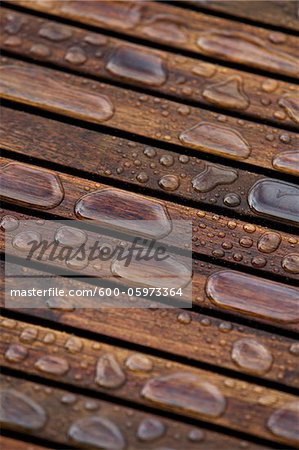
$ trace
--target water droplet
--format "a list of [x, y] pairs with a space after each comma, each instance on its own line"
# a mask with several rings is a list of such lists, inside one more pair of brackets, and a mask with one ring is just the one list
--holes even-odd
[[177, 315], [177, 319], [179, 323], [184, 324], [190, 324], [192, 320], [192, 318], [190, 314], [188, 312], [182, 311]]
[[205, 163], [205, 167], [203, 171], [194, 178], [192, 180], [192, 185], [195, 190], [199, 192], [207, 192], [213, 190], [217, 185], [226, 184], [230, 184], [234, 182], [238, 177], [238, 173], [236, 170], [227, 168], [223, 166], [218, 165], [209, 163]]
[[[232, 271], [223, 270], [215, 273], [208, 278], [206, 288], [206, 292], [209, 299], [218, 306], [223, 308], [241, 312], [247, 314], [264, 318], [270, 320], [286, 323], [293, 323], [299, 321], [299, 313], [297, 300], [298, 298], [298, 290], [289, 286], [253, 276]], [[259, 297], [256, 296], [257, 285], [259, 290]]]
[[69, 369], [69, 365], [66, 359], [64, 358], [52, 355], [45, 355], [38, 359], [39, 360], [35, 363], [35, 367], [39, 370], [43, 372], [55, 375], [64, 375]]
[[21, 45], [22, 44], [22, 40], [17, 36], [10, 36], [6, 38], [3, 43], [7, 46], [10, 47], [17, 47]]
[[231, 353], [232, 359], [238, 366], [247, 371], [252, 373], [259, 374], [263, 374], [269, 371], [271, 367], [273, 361], [273, 357], [266, 347], [259, 342], [254, 339], [245, 338], [237, 341], [233, 344], [232, 355]]
[[46, 45], [42, 44], [33, 44], [30, 49], [30, 53], [34, 55], [35, 56], [43, 58], [49, 57], [51, 55], [51, 51]]
[[238, 76], [234, 76], [222, 82], [211, 85], [205, 88], [203, 92], [203, 97], [211, 103], [220, 107], [227, 108], [231, 108], [239, 110], [244, 110], [248, 108], [249, 104], [248, 98], [244, 92], [242, 83], [242, 79]]
[[197, 65], [196, 66], [192, 68], [192, 74], [202, 77], [209, 78], [215, 75], [217, 68], [213, 65], [201, 63], [197, 63]]
[[265, 267], [266, 263], [267, 265], [267, 261], [264, 257], [258, 256], [254, 256], [251, 261], [251, 263], [254, 267], [261, 268]]
[[17, 234], [14, 238], [12, 242], [13, 247], [18, 250], [21, 251], [27, 252], [31, 248], [33, 244], [38, 245], [41, 241], [41, 236], [38, 232], [28, 230]]
[[180, 155], [179, 158], [179, 162], [183, 164], [187, 164], [190, 160], [190, 158], [186, 155]]
[[138, 427], [137, 436], [141, 441], [152, 441], [162, 437], [165, 432], [166, 429], [164, 424], [159, 420], [154, 418], [149, 418], [143, 420]]
[[289, 350], [292, 355], [299, 356], [299, 342], [295, 342], [291, 344]]
[[71, 227], [67, 226], [62, 226], [56, 231], [55, 236], [55, 240], [60, 244], [64, 246], [69, 246], [73, 248], [74, 248], [78, 247], [86, 242], [87, 238], [85, 232], [76, 228]]
[[268, 93], [272, 93], [273, 92], [277, 89], [279, 84], [277, 80], [271, 79], [267, 79], [263, 81], [261, 85], [263, 91]]
[[203, 430], [196, 428], [195, 428], [191, 430], [190, 431], [188, 434], [188, 439], [193, 442], [200, 442], [204, 440], [205, 435]]
[[251, 189], [248, 195], [248, 201], [250, 208], [260, 215], [283, 219], [289, 222], [298, 224], [299, 210], [299, 204], [298, 199], [299, 193], [299, 189], [296, 185], [277, 180], [265, 179], [257, 181]]
[[278, 102], [279, 105], [285, 110], [288, 115], [295, 123], [299, 124], [299, 96], [297, 96], [293, 93], [291, 94], [285, 94]]
[[152, 17], [148, 20], [146, 25], [142, 27], [142, 31], [145, 35], [160, 41], [173, 44], [181, 44], [187, 42], [187, 36], [186, 34], [180, 25], [180, 20], [178, 17], [165, 14], [159, 14]]
[[136, 177], [137, 181], [139, 181], [141, 183], [147, 183], [149, 181], [149, 177], [147, 173], [145, 172], [140, 172]]
[[126, 377], [124, 373], [114, 355], [110, 354], [107, 354], [100, 357], [97, 364], [95, 382], [99, 385], [110, 389], [114, 389], [118, 388], [124, 384], [126, 380]]
[[14, 217], [9, 215], [6, 215], [2, 217], [0, 225], [1, 230], [9, 232], [17, 229], [19, 225], [19, 223], [18, 219]]
[[11, 344], [5, 353], [5, 357], [8, 361], [13, 362], [20, 362], [27, 358], [28, 354], [28, 350], [23, 346], [18, 344]]
[[38, 330], [35, 328], [26, 328], [21, 332], [20, 336], [20, 340], [23, 342], [31, 343], [37, 339], [38, 335]]
[[256, 226], [252, 224], [245, 224], [243, 227], [244, 231], [251, 234], [252, 232], [253, 234], [256, 230]]
[[159, 181], [159, 185], [163, 190], [168, 191], [175, 191], [180, 185], [180, 181], [177, 175], [168, 175], [164, 175]]
[[[49, 107], [56, 112], [96, 123], [102, 122], [111, 118], [114, 113], [114, 109], [113, 105], [108, 97], [97, 92], [93, 92], [88, 88], [80, 87], [70, 83], [68, 80], [64, 81], [55, 77], [49, 77], [46, 73], [44, 69], [38, 66], [20, 66], [8, 64], [1, 67], [1, 87], [3, 94], [13, 100], [27, 102], [31, 105], [44, 109]], [[27, 178], [22, 178], [23, 183]], [[81, 101], [84, 97], [84, 102]]]
[[64, 346], [69, 352], [73, 353], [77, 353], [81, 351], [83, 347], [83, 344], [81, 339], [75, 336], [71, 336], [73, 337], [68, 338]]
[[168, 167], [172, 166], [174, 163], [174, 158], [173, 156], [169, 154], [164, 154], [166, 155], [162, 155], [159, 161], [163, 166]]
[[51, 209], [58, 205], [62, 200], [64, 195], [62, 186], [57, 175], [42, 169], [37, 168], [14, 162], [12, 162], [1, 168], [0, 180], [2, 192], [2, 196], [6, 199], [14, 203], [39, 207], [45, 209]]
[[67, 51], [64, 58], [68, 62], [75, 65], [80, 65], [86, 62], [87, 61], [87, 57], [83, 49], [77, 46], [71, 46]]
[[7, 22], [4, 28], [5, 31], [10, 34], [16, 34], [20, 32], [23, 26], [26, 22], [25, 18], [23, 16], [12, 14], [14, 13], [10, 13], [6, 15]]
[[56, 24], [52, 23], [45, 23], [40, 29], [38, 33], [39, 36], [55, 42], [60, 42], [68, 39], [72, 36], [72, 32], [67, 28], [61, 25]]
[[277, 250], [281, 242], [281, 238], [280, 234], [273, 232], [265, 232], [259, 239], [257, 245], [258, 250], [264, 253], [271, 253]]
[[65, 404], [70, 405], [75, 403], [77, 399], [75, 395], [71, 393], [65, 393], [61, 398], [61, 403]]
[[105, 450], [124, 450], [126, 446], [124, 437], [117, 425], [109, 420], [105, 418], [97, 416], [92, 416], [84, 418], [78, 420], [72, 424], [68, 432], [70, 438], [76, 443], [84, 446], [88, 448], [93, 447]]
[[197, 45], [204, 54], [214, 56], [220, 57], [224, 59], [239, 63], [247, 63], [267, 70], [271, 69], [276, 71], [278, 70], [286, 74], [298, 76], [298, 66], [296, 58], [285, 52], [276, 49], [267, 45], [266, 41], [247, 33], [243, 32], [216, 31], [214, 32], [203, 32], [197, 40]]
[[181, 372], [151, 379], [146, 383], [141, 392], [142, 396], [151, 401], [159, 404], [166, 405], [185, 411], [189, 411], [201, 415], [212, 417], [218, 417], [223, 414], [226, 405], [226, 401], [224, 397], [216, 386], [204, 380], [200, 377], [194, 374], [186, 372]]
[[143, 152], [146, 156], [150, 158], [154, 158], [157, 154], [156, 150], [152, 147], [149, 146], [145, 147], [144, 152]]
[[43, 339], [43, 342], [47, 344], [53, 344], [55, 342], [56, 338], [55, 334], [53, 333], [46, 333], [46, 334]]
[[88, 35], [84, 37], [84, 42], [96, 46], [106, 45], [108, 43], [108, 39], [106, 36], [97, 34], [91, 34], [93, 35]]
[[[153, 200], [149, 200], [148, 198], [130, 193], [108, 188], [91, 193], [84, 196], [79, 199], [75, 206], [75, 214], [81, 219], [93, 220], [101, 225], [111, 227], [123, 231], [153, 238], [160, 238], [168, 234], [171, 230], [171, 226], [169, 222], [167, 213], [161, 204]], [[128, 228], [128, 216], [127, 211], [130, 211], [130, 217], [132, 220], [130, 224], [130, 228]], [[148, 222], [142, 223], [145, 221], [151, 220], [151, 227], [148, 226]]]
[[285, 405], [273, 412], [268, 420], [267, 425], [271, 432], [275, 435], [295, 442], [299, 442], [299, 430], [298, 426], [299, 420], [299, 401], [295, 401]]
[[139, 371], [148, 372], [152, 370], [153, 366], [153, 364], [151, 360], [147, 357], [143, 355], [139, 354], [131, 354], [127, 359], [125, 363], [126, 366], [129, 370], [134, 371]]
[[249, 145], [241, 135], [239, 132], [230, 128], [215, 124], [202, 122], [185, 131], [180, 134], [179, 138], [183, 143], [200, 150], [206, 151], [217, 155], [229, 157], [235, 159], [245, 159], [249, 157], [251, 149]]
[[47, 419], [46, 414], [43, 408], [28, 396], [13, 389], [9, 389], [1, 391], [0, 398], [1, 405], [0, 412], [0, 419], [2, 425], [15, 428], [22, 431], [37, 431], [44, 427]]
[[241, 202], [241, 199], [239, 195], [234, 193], [229, 193], [225, 195], [223, 201], [226, 206], [233, 207], [239, 206]]
[[282, 262], [282, 266], [284, 270], [290, 273], [293, 273], [298, 274], [299, 272], [299, 254], [295, 253], [290, 253], [283, 258]]
[[105, 68], [111, 73], [122, 78], [136, 81], [149, 86], [160, 86], [165, 83], [167, 75], [166, 74], [165, 66], [161, 57], [155, 54], [151, 54], [133, 47], [119, 47], [110, 58]]
[[219, 325], [219, 331], [223, 332], [224, 333], [230, 332], [233, 328], [232, 324], [228, 322], [221, 322]]
[[245, 237], [241, 237], [239, 241], [240, 245], [245, 248], [249, 248], [252, 247], [253, 243], [253, 240], [250, 238], [246, 236]]
[[283, 172], [290, 173], [295, 175], [299, 175], [299, 150], [289, 150], [291, 151], [286, 151], [278, 154], [273, 158], [272, 163], [273, 167]]

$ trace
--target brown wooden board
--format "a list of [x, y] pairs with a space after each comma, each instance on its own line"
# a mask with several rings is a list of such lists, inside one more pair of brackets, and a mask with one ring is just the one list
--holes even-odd
[[[187, 57], [152, 49], [96, 33], [38, 18], [27, 14], [15, 12], [2, 8], [0, 44], [1, 48], [16, 55], [28, 57], [38, 61], [57, 65], [64, 68], [105, 80], [125, 83], [134, 88], [140, 88], [161, 95], [171, 96], [180, 101], [192, 102], [195, 106], [204, 105], [234, 112], [238, 114], [269, 121], [280, 126], [295, 126], [294, 122], [289, 115], [284, 116], [281, 106], [286, 98], [299, 96], [299, 88], [293, 84], [228, 68]], [[22, 24], [17, 33], [11, 34], [12, 23]], [[54, 31], [65, 38], [54, 40], [48, 39]], [[188, 115], [189, 108], [185, 104], [179, 114]], [[164, 111], [164, 115], [168, 116], [168, 111]]]
[[299, 41], [297, 37], [229, 20], [187, 10], [160, 2], [119, 2], [111, 1], [107, 2], [79, 0], [74, 1], [52, 0], [39, 1], [29, 0], [10, 0], [9, 3], [85, 24], [143, 39], [177, 49], [183, 49], [212, 58], [250, 67], [261, 69], [266, 71], [298, 78], [298, 67], [297, 60]]

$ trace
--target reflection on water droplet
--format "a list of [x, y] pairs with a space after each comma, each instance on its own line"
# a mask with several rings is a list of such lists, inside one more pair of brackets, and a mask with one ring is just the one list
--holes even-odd
[[143, 153], [148, 157], [150, 158], [154, 158], [157, 154], [156, 150], [152, 147], [148, 146], [146, 146]]
[[38, 334], [38, 330], [35, 328], [26, 328], [21, 332], [20, 336], [20, 340], [23, 342], [27, 342], [30, 343], [37, 339]]
[[2, 425], [23, 431], [36, 431], [41, 429], [46, 423], [47, 418], [44, 409], [38, 404], [26, 395], [13, 389], [9, 389], [1, 391], [0, 396], [1, 407], [0, 408], [0, 420]]
[[265, 232], [259, 239], [257, 245], [258, 250], [264, 253], [271, 253], [277, 250], [281, 242], [281, 237], [279, 233], [269, 232]]
[[56, 231], [55, 236], [55, 240], [60, 244], [64, 246], [69, 246], [73, 248], [74, 248], [78, 247], [86, 242], [87, 238], [85, 232], [76, 228], [74, 228], [67, 226], [62, 226]]
[[299, 342], [295, 342], [291, 344], [289, 350], [292, 355], [299, 356]]
[[35, 363], [35, 367], [39, 370], [43, 372], [55, 375], [64, 375], [69, 369], [69, 365], [66, 359], [57, 356], [49, 355], [45, 355], [38, 359], [39, 360]]
[[69, 352], [73, 353], [77, 353], [81, 351], [83, 347], [83, 343], [82, 343], [81, 339], [75, 336], [71, 336], [73, 337], [68, 338], [64, 346]]
[[241, 199], [239, 195], [234, 193], [229, 193], [225, 195], [223, 201], [226, 206], [233, 207], [239, 206], [241, 202]]
[[299, 272], [299, 254], [295, 253], [290, 253], [283, 258], [282, 262], [282, 266], [284, 270], [290, 273], [298, 274]]
[[24, 252], [28, 251], [34, 246], [38, 245], [41, 241], [41, 235], [34, 231], [29, 231], [31, 230], [27, 231], [24, 231], [20, 233], [17, 234], [13, 239], [12, 244], [14, 248], [20, 251], [24, 251]]
[[232, 356], [232, 359], [238, 366], [251, 373], [260, 374], [267, 373], [270, 369], [273, 361], [273, 357], [266, 347], [259, 342], [254, 339], [245, 338], [239, 340], [234, 343], [231, 356]]
[[217, 155], [229, 157], [235, 159], [245, 159], [249, 157], [251, 150], [249, 145], [241, 135], [236, 130], [220, 125], [210, 123], [202, 122], [185, 131], [180, 134], [179, 138], [183, 143], [200, 150], [206, 151]]
[[159, 181], [159, 185], [163, 190], [168, 191], [175, 191], [180, 185], [180, 181], [177, 175], [164, 175]]
[[17, 204], [35, 206], [44, 209], [50, 209], [55, 207], [62, 201], [64, 194], [62, 186], [58, 176], [45, 170], [19, 163], [11, 162], [1, 168], [0, 181], [3, 198]]
[[[168, 216], [163, 206], [159, 203], [144, 197], [127, 192], [108, 188], [85, 195], [78, 200], [75, 206], [75, 212], [78, 218], [83, 219], [96, 221], [100, 225], [106, 226], [137, 235], [145, 236], [155, 238], [160, 238], [167, 235], [171, 230], [171, 225], [168, 219]], [[130, 219], [132, 219], [129, 228], [128, 221], [128, 211], [130, 211]], [[145, 221], [151, 221], [151, 226]]]
[[5, 353], [5, 357], [8, 361], [13, 362], [20, 362], [24, 360], [28, 355], [28, 351], [24, 346], [17, 344], [11, 344], [8, 348]]
[[18, 219], [14, 217], [9, 215], [4, 215], [1, 220], [0, 225], [1, 230], [6, 231], [8, 232], [13, 231], [18, 228], [19, 224], [19, 223]]
[[248, 98], [244, 92], [242, 83], [242, 79], [238, 76], [233, 76], [223, 82], [211, 85], [205, 88], [203, 92], [203, 97], [211, 103], [224, 108], [231, 108], [239, 110], [244, 110], [248, 108], [249, 104]]
[[[298, 298], [298, 290], [292, 287], [257, 277], [232, 271], [224, 270], [215, 273], [208, 278], [206, 289], [206, 293], [209, 299], [219, 307], [236, 311], [240, 311], [246, 314], [284, 323], [295, 323], [299, 321]], [[256, 296], [257, 288], [259, 293], [258, 297]]]
[[258, 214], [282, 219], [292, 223], [298, 224], [299, 212], [299, 204], [298, 200], [299, 194], [299, 189], [296, 185], [277, 180], [265, 179], [257, 181], [251, 189], [248, 195], [248, 201], [250, 208]]
[[118, 388], [124, 384], [126, 380], [126, 377], [124, 373], [114, 355], [110, 354], [107, 354], [100, 357], [97, 364], [95, 382], [99, 385], [106, 388], [113, 389]]
[[47, 23], [41, 27], [38, 33], [39, 36], [55, 42], [60, 42], [70, 38], [72, 36], [72, 32], [64, 26], [52, 23]]
[[221, 58], [239, 63], [248, 63], [252, 65], [261, 67], [267, 70], [271, 69], [276, 71], [278, 70], [287, 74], [297, 76], [298, 74], [298, 63], [296, 58], [287, 53], [268, 46], [267, 42], [253, 35], [243, 32], [216, 31], [214, 32], [203, 32], [197, 40], [197, 44], [201, 51], [205, 54]]
[[80, 419], [71, 425], [68, 432], [70, 438], [76, 443], [85, 447], [89, 448], [93, 447], [105, 450], [124, 450], [126, 446], [124, 437], [117, 425], [109, 420], [105, 418], [97, 416], [92, 416]]
[[267, 425], [268, 427], [274, 435], [296, 442], [299, 442], [299, 429], [298, 425], [299, 421], [299, 401], [295, 401], [285, 405], [273, 412], [273, 413], [268, 420]]
[[203, 430], [196, 428], [195, 428], [191, 430], [190, 431], [188, 434], [188, 439], [193, 442], [200, 442], [204, 440], [205, 435]]
[[162, 155], [159, 161], [163, 166], [168, 167], [172, 166], [174, 163], [174, 158], [173, 156], [169, 154], [164, 154], [166, 155]]
[[217, 185], [226, 184], [230, 184], [234, 182], [238, 177], [238, 172], [233, 169], [218, 165], [209, 163], [205, 163], [205, 167], [203, 171], [194, 178], [192, 180], [192, 185], [195, 190], [199, 192], [207, 192], [213, 190]]
[[64, 57], [66, 61], [71, 63], [72, 64], [76, 65], [80, 65], [86, 62], [87, 61], [87, 57], [84, 51], [84, 50], [77, 46], [73, 46], [68, 49]]
[[251, 261], [251, 262], [254, 267], [261, 268], [265, 267], [266, 263], [267, 265], [267, 261], [264, 257], [258, 256], [254, 256]]
[[152, 441], [161, 437], [162, 437], [165, 432], [165, 426], [160, 420], [153, 418], [149, 418], [143, 420], [138, 427], [137, 436], [141, 441]]
[[192, 320], [192, 319], [191, 315], [187, 312], [186, 311], [182, 311], [177, 315], [177, 319], [179, 323], [186, 324], [190, 324]]
[[278, 154], [273, 158], [272, 163], [272, 164], [274, 168], [284, 172], [289, 173], [296, 175], [299, 175], [299, 150], [289, 150], [291, 151], [286, 151]]
[[285, 94], [278, 102], [278, 103], [286, 112], [289, 116], [295, 123], [299, 124], [299, 96], [295, 95], [295, 93], [291, 93], [293, 94]]
[[134, 371], [141, 371], [148, 372], [152, 370], [153, 366], [153, 364], [151, 360], [147, 357], [143, 355], [139, 354], [131, 354], [127, 359], [125, 363], [126, 366], [129, 370]]
[[151, 54], [133, 47], [119, 47], [114, 53], [109, 60], [105, 68], [111, 73], [122, 78], [136, 81], [149, 86], [161, 86], [166, 80], [166, 71], [162, 59], [157, 54]]
[[187, 42], [187, 36], [183, 29], [180, 25], [180, 21], [179, 17], [169, 15], [165, 14], [159, 14], [152, 17], [148, 20], [146, 25], [142, 27], [142, 31], [145, 35], [160, 41], [173, 44], [181, 44]]
[[204, 380], [200, 377], [194, 374], [186, 372], [181, 372], [161, 377], [153, 378], [146, 383], [141, 392], [142, 396], [149, 400], [162, 405], [167, 405], [184, 411], [188, 411], [210, 417], [218, 417], [223, 414], [226, 405], [226, 401], [224, 397], [216, 386]]
[[263, 81], [261, 85], [263, 91], [269, 93], [271, 93], [275, 91], [278, 87], [278, 81], [273, 79], [267, 79]]

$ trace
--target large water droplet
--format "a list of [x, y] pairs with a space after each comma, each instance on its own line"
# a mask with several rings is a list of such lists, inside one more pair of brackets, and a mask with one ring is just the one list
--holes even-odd
[[96, 416], [91, 416], [78, 420], [72, 424], [68, 432], [70, 438], [76, 443], [84, 446], [88, 448], [93, 447], [104, 450], [124, 450], [126, 447], [126, 443], [123, 435], [117, 425], [109, 420], [108, 419]]
[[297, 253], [290, 253], [285, 256], [282, 261], [282, 266], [284, 270], [290, 273], [293, 273], [298, 274], [299, 272], [299, 254]]
[[[1, 80], [1, 90], [5, 98], [22, 102], [44, 109], [49, 109], [59, 113], [64, 114], [84, 120], [88, 120], [95, 123], [103, 122], [113, 117], [114, 109], [113, 105], [108, 97], [97, 92], [91, 92], [88, 88], [78, 87], [68, 82], [53, 76], [49, 76], [42, 67], [30, 65], [31, 66], [4, 65], [0, 68]], [[84, 103], [81, 99], [84, 98]]]
[[267, 425], [268, 427], [274, 435], [299, 443], [299, 429], [298, 425], [299, 421], [299, 401], [295, 401], [287, 404], [275, 411], [273, 413], [268, 420]]
[[258, 181], [257, 181], [251, 189], [248, 195], [248, 201], [250, 208], [260, 215], [282, 219], [292, 223], [298, 224], [299, 212], [299, 204], [298, 200], [299, 194], [299, 189], [295, 184], [287, 183], [282, 181], [267, 179], [263, 179]]
[[151, 86], [161, 86], [166, 80], [166, 73], [163, 61], [159, 55], [151, 54], [133, 47], [119, 47], [114, 53], [109, 60], [106, 66], [106, 69], [113, 74], [125, 79], [136, 81]]
[[[261, 317], [269, 320], [287, 323], [295, 323], [299, 321], [298, 297], [299, 291], [295, 288], [289, 286], [253, 276], [232, 271], [223, 270], [215, 273], [208, 278], [206, 289], [206, 293], [210, 300], [218, 306], [223, 308], [241, 312], [249, 315]], [[259, 295], [256, 294], [258, 288]]]
[[[168, 234], [171, 230], [171, 226], [166, 212], [160, 203], [150, 200], [144, 197], [114, 189], [104, 189], [84, 196], [76, 202], [75, 211], [76, 215], [82, 219], [93, 220], [100, 224], [109, 228], [113, 227], [121, 231], [154, 238], [160, 238]], [[128, 216], [132, 220], [129, 227]], [[151, 227], [147, 222], [143, 223], [143, 221], [151, 221]]]
[[272, 163], [272, 164], [274, 168], [284, 172], [289, 173], [296, 175], [299, 175], [299, 150], [289, 150], [291, 151], [286, 151], [278, 154], [273, 158]]
[[39, 360], [35, 363], [35, 367], [39, 370], [43, 372], [55, 375], [64, 375], [69, 369], [69, 365], [66, 359], [64, 358], [52, 355], [45, 355], [38, 359]]
[[124, 384], [126, 380], [126, 377], [124, 373], [114, 355], [110, 354], [107, 354], [100, 357], [97, 364], [95, 382], [101, 386], [112, 389], [118, 388]]
[[153, 366], [153, 364], [151, 360], [147, 357], [141, 354], [131, 354], [127, 359], [125, 363], [126, 367], [130, 370], [133, 371], [137, 371], [148, 372], [152, 370]]
[[61, 226], [63, 227], [59, 228], [55, 234], [55, 240], [60, 244], [64, 246], [69, 246], [73, 248], [74, 248], [78, 247], [86, 242], [87, 238], [85, 232], [79, 229], [66, 226]]
[[1, 424], [7, 427], [15, 429], [16, 428], [20, 430], [33, 431], [40, 430], [45, 424], [47, 419], [46, 414], [43, 408], [29, 397], [28, 396], [13, 389], [9, 389], [1, 391], [0, 396], [1, 407], [0, 410], [0, 416]]
[[242, 79], [238, 76], [234, 76], [223, 82], [211, 85], [205, 88], [203, 92], [203, 97], [211, 103], [224, 108], [231, 108], [241, 110], [247, 109], [249, 105], [249, 101], [246, 95], [243, 90]]
[[286, 94], [279, 100], [278, 104], [286, 111], [289, 116], [295, 123], [299, 124], [299, 96], [298, 96], [293, 93], [291, 94]]
[[45, 23], [40, 29], [38, 33], [38, 35], [51, 41], [58, 42], [60, 42], [70, 38], [72, 36], [72, 32], [67, 28], [62, 25], [51, 23]]
[[267, 372], [271, 367], [273, 361], [273, 357], [266, 347], [259, 342], [254, 339], [245, 338], [239, 340], [234, 343], [232, 351], [232, 360], [240, 367], [249, 372], [257, 374], [262, 374]]
[[226, 156], [235, 159], [245, 159], [249, 157], [251, 150], [249, 145], [239, 132], [230, 128], [215, 124], [203, 122], [185, 131], [180, 134], [179, 138], [183, 143], [200, 150], [222, 156]]
[[257, 244], [258, 250], [264, 253], [271, 253], [277, 250], [281, 242], [281, 237], [279, 233], [271, 232], [265, 232], [259, 239]]
[[76, 65], [80, 65], [86, 62], [87, 61], [87, 57], [83, 49], [77, 46], [73, 46], [68, 49], [65, 55], [65, 60], [70, 63]]
[[194, 178], [192, 180], [192, 185], [195, 190], [199, 192], [207, 192], [213, 190], [217, 185], [226, 184], [230, 184], [234, 182], [238, 178], [238, 174], [237, 170], [232, 169], [222, 166], [214, 164], [209, 163], [205, 163], [205, 167], [203, 171]]
[[162, 437], [165, 432], [166, 429], [164, 424], [159, 420], [154, 418], [149, 418], [143, 420], [138, 427], [137, 436], [141, 441], [152, 441]]
[[32, 245], [38, 245], [41, 241], [41, 236], [38, 232], [28, 230], [17, 234], [13, 239], [12, 244], [15, 249], [26, 252], [32, 248]]
[[9, 215], [4, 215], [1, 220], [0, 225], [1, 230], [6, 231], [8, 232], [13, 231], [18, 228], [19, 224], [19, 223], [18, 219], [14, 217]]
[[1, 190], [1, 194], [3, 198], [17, 204], [35, 206], [45, 209], [50, 209], [55, 207], [62, 201], [64, 194], [62, 186], [58, 176], [45, 170], [18, 163], [12, 162], [1, 168], [0, 178]]
[[163, 175], [159, 181], [159, 185], [163, 190], [168, 191], [173, 191], [177, 190], [180, 184], [180, 181], [178, 176], [169, 174], [169, 175]]
[[295, 57], [267, 45], [265, 41], [255, 36], [242, 32], [217, 31], [215, 32], [205, 32], [201, 34], [197, 41], [198, 46], [204, 54], [210, 55], [239, 63], [248, 63], [252, 65], [261, 67], [268, 71], [270, 69], [291, 75], [298, 76], [298, 62]]
[[224, 412], [226, 404], [226, 400], [217, 387], [194, 374], [186, 372], [181, 372], [165, 376], [154, 378], [148, 381], [143, 388], [141, 393], [143, 397], [154, 402], [162, 405], [166, 405], [177, 408], [183, 411], [188, 411], [210, 417], [218, 417]]

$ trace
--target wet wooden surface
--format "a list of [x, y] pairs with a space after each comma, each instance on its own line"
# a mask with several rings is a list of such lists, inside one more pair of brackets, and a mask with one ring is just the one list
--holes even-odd
[[[10, 450], [71, 449], [142, 450], [295, 449], [298, 444], [298, 326], [299, 322], [298, 183], [299, 162], [298, 143], [298, 44], [295, 2], [170, 2], [30, 1], [3, 1], [0, 43], [3, 52], [0, 71], [1, 115], [0, 146], [4, 154], [0, 160], [2, 204], [0, 225], [3, 235], [0, 250], [7, 262], [15, 260], [22, 276], [29, 273], [22, 249], [21, 221], [26, 219], [29, 232], [32, 223], [45, 225], [43, 219], [71, 219], [91, 225], [107, 225], [107, 219], [158, 219], [151, 232], [154, 237], [169, 227], [169, 220], [190, 219], [193, 227], [192, 252], [192, 310], [178, 308], [145, 308], [142, 299], [123, 294], [119, 300], [133, 304], [133, 308], [112, 308], [106, 295], [101, 308], [94, 309], [91, 301], [81, 310], [79, 296], [59, 305], [56, 298], [42, 298], [40, 308], [27, 308], [23, 299], [16, 298], [14, 304], [5, 302], [5, 289], [14, 289], [15, 279], [5, 276], [5, 261], [0, 262], [1, 277], [0, 358], [3, 366], [0, 416], [3, 429], [0, 445]], [[98, 267], [63, 267], [59, 281], [66, 286], [79, 286], [67, 277], [71, 271], [93, 277], [82, 284], [89, 290], [100, 276], [111, 286], [133, 286], [128, 275], [114, 277], [107, 262]], [[37, 274], [52, 274], [53, 264], [34, 259]], [[100, 238], [114, 248], [121, 243], [102, 228]], [[169, 242], [176, 251], [186, 247], [171, 236]], [[62, 227], [57, 223], [46, 230], [49, 236]], [[123, 228], [122, 243], [130, 238], [130, 229]]]

